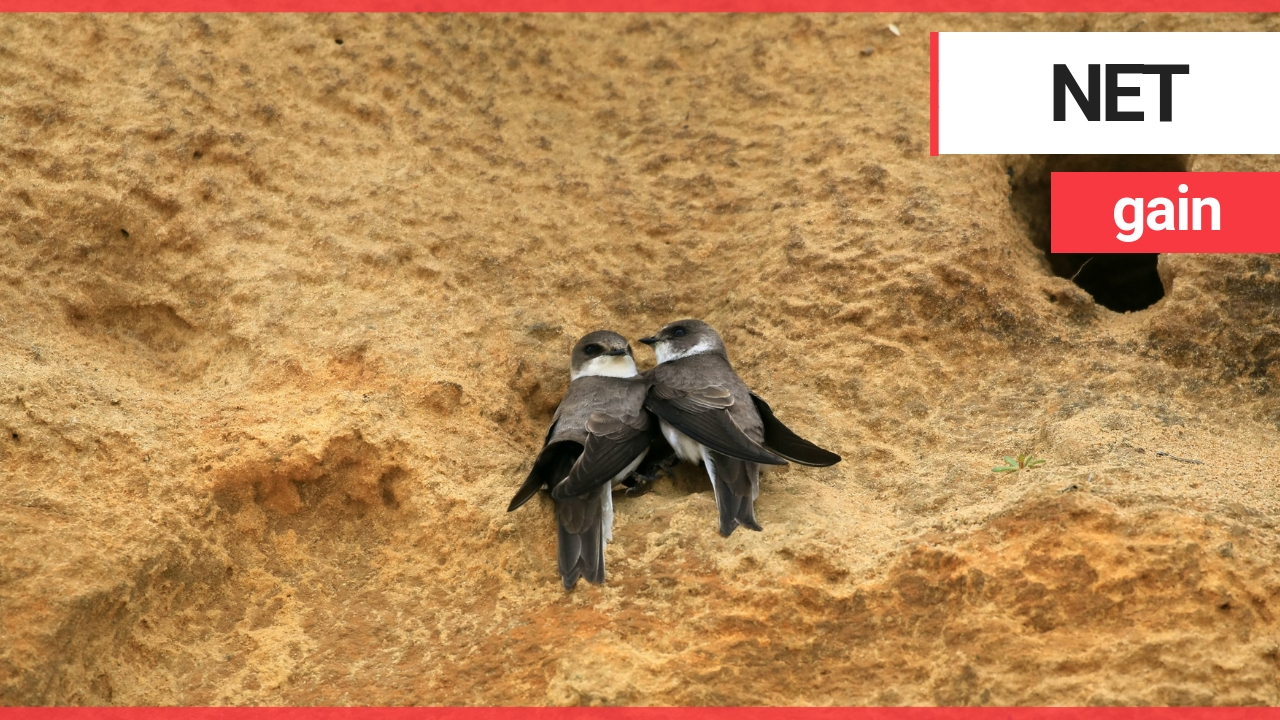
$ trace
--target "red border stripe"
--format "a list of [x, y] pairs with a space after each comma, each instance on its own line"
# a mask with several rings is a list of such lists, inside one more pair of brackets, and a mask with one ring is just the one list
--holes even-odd
[[939, 156], [939, 32], [930, 32], [930, 156]]
[[715, 12], [1166, 12], [1280, 12], [1280, 0], [393, 0], [0, 0], [0, 11], [7, 12]]
[[1040, 720], [1278, 720], [1280, 712], [1274, 708], [1197, 707], [1193, 708], [1108, 707], [1090, 708], [994, 708], [762, 708], [758, 707], [632, 708], [519, 708], [515, 707], [493, 708], [284, 708], [254, 707], [232, 708], [146, 708], [104, 707], [88, 708], [60, 707], [52, 708], [0, 708], [0, 719], [10, 720], [599, 720]]

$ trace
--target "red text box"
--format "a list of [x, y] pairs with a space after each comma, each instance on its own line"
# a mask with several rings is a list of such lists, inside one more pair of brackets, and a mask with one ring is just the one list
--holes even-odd
[[1052, 173], [1051, 251], [1059, 253], [1280, 253], [1280, 226], [1277, 222], [1277, 201], [1280, 197], [1280, 173], [1056, 173]]

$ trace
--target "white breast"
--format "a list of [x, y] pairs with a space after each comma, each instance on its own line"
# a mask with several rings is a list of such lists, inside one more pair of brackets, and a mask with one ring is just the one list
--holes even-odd
[[679, 458], [687, 462], [699, 464], [703, 461], [701, 444], [671, 426], [664, 421], [659, 421], [662, 434]]

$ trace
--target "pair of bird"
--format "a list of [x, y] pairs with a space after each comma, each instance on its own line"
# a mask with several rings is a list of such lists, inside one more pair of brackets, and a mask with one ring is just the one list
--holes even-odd
[[654, 348], [658, 365], [642, 374], [638, 372], [631, 347], [623, 336], [610, 331], [597, 331], [580, 338], [571, 353], [571, 383], [555, 414], [534, 466], [507, 509], [513, 512], [545, 487], [553, 498], [558, 528], [558, 565], [565, 589], [572, 589], [581, 576], [596, 584], [605, 581], [604, 547], [612, 538], [614, 484], [650, 480], [677, 458], [705, 466], [711, 481], [719, 513], [719, 532], [727, 538], [739, 525], [759, 531], [753, 504], [759, 493], [759, 465], [785, 465], [789, 461], [812, 466], [832, 466], [840, 457], [797, 436], [776, 418], [767, 403], [749, 390], [730, 365], [722, 338], [711, 326], [697, 319], [671, 322], [654, 335], [639, 341]]

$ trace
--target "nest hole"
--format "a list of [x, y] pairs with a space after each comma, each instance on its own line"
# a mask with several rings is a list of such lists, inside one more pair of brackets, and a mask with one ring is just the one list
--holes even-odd
[[1054, 274], [1068, 279], [1091, 295], [1096, 302], [1116, 312], [1138, 311], [1148, 308], [1164, 296], [1165, 290], [1157, 272], [1158, 253], [1079, 254], [1051, 252], [1051, 173], [1056, 172], [1187, 172], [1189, 157], [1173, 155], [1041, 155], [1011, 158], [1008, 167], [1011, 184], [1010, 202], [1014, 211], [1026, 224], [1031, 242], [1044, 253]]

